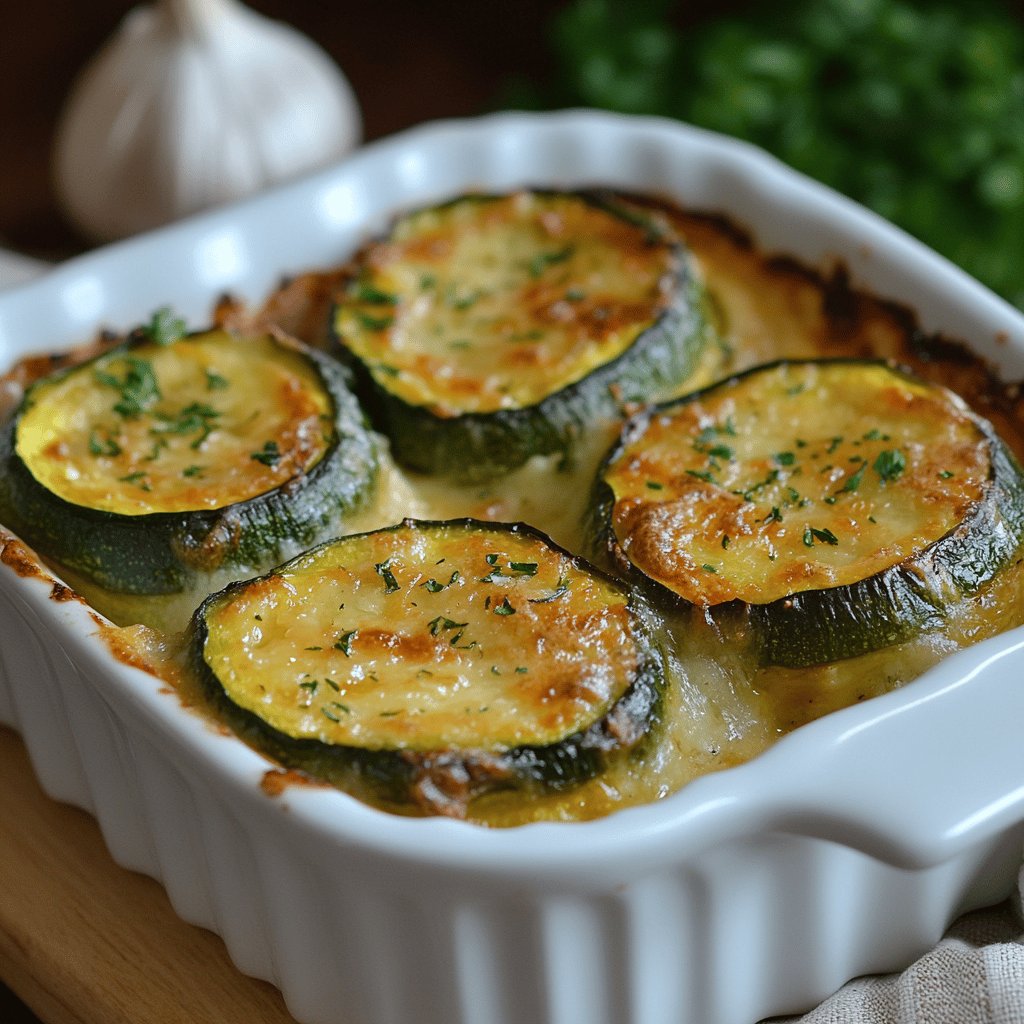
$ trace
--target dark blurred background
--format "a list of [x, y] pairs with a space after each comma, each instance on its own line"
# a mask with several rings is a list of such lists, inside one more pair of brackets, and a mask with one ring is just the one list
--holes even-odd
[[[567, 4], [546, 0], [520, 0], [506, 4], [489, 4], [471, 0], [449, 0], [439, 4], [394, 0], [375, 0], [373, 4], [323, 3], [316, 0], [255, 0], [249, 6], [273, 18], [285, 20], [318, 42], [344, 69], [362, 106], [366, 139], [370, 140], [431, 119], [477, 114], [502, 105], [512, 79], [540, 83], [553, 75], [554, 59], [548, 41], [552, 16]], [[34, 0], [28, 3], [4, 3], [0, 49], [0, 245], [45, 258], [58, 259], [87, 247], [57, 211], [50, 183], [50, 150], [58, 113], [77, 73], [112, 33], [133, 4], [130, 0], [94, 0], [74, 5], [54, 0]], [[682, 6], [679, 16], [685, 22], [744, 5], [703, 1]]]

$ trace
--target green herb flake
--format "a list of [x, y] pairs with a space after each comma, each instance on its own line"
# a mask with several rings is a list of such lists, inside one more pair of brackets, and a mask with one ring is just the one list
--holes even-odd
[[269, 440], [264, 443], [263, 447], [260, 451], [251, 453], [249, 458], [269, 467], [273, 467], [280, 461], [281, 453], [276, 441]]
[[525, 666], [517, 666], [514, 671], [518, 674], [525, 674], [528, 672], [528, 668]]
[[701, 471], [690, 469], [686, 469], [687, 474], [705, 482], [714, 484], [716, 482], [709, 471]]
[[354, 314], [359, 324], [363, 329], [368, 331], [377, 332], [385, 330], [392, 326], [394, 320], [393, 316], [376, 317], [362, 311], [358, 310]]
[[860, 486], [865, 472], [867, 468], [867, 463], [863, 462], [856, 471], [845, 480], [844, 484], [838, 493], [856, 492]]
[[154, 312], [149, 323], [139, 329], [141, 333], [155, 343], [162, 346], [170, 345], [181, 339], [187, 333], [187, 325], [184, 319], [175, 316], [170, 307], [161, 307]]
[[768, 515], [764, 517], [763, 522], [782, 522], [783, 518], [782, 514], [778, 506], [772, 506], [771, 510]]
[[794, 453], [790, 451], [782, 451], [784, 452], [775, 453], [773, 458], [780, 466], [792, 466], [794, 463], [796, 458]]
[[944, 480], [952, 478], [955, 475], [953, 471], [948, 470], [944, 470], [938, 473], [938, 477]]
[[119, 391], [119, 399], [112, 408], [118, 415], [129, 419], [138, 417], [162, 397], [154, 371], [150, 362], [132, 355], [126, 355], [123, 360], [125, 367], [124, 377], [120, 379], [114, 375], [103, 370], [94, 371], [94, 379], [101, 384]]
[[550, 252], [539, 253], [530, 260], [528, 266], [529, 275], [534, 279], [538, 278], [550, 267], [561, 263], [571, 258], [575, 250], [575, 246], [569, 245], [562, 249]]
[[95, 431], [90, 433], [88, 445], [89, 453], [96, 456], [116, 457], [122, 453], [122, 448], [109, 436], [102, 440], [98, 438]]
[[512, 571], [522, 575], [531, 576], [536, 575], [538, 568], [538, 563], [518, 562], [510, 562], [509, 567]]
[[501, 616], [508, 616], [516, 613], [516, 609], [511, 604], [507, 596], [505, 596], [500, 604], [493, 609], [494, 613]]
[[702, 565], [702, 569], [707, 572], [714, 574], [718, 574], [718, 569], [714, 566], [710, 564], [706, 563]]
[[815, 541], [819, 541], [833, 546], [839, 543], [838, 538], [828, 528], [820, 529], [807, 525], [804, 530], [803, 537], [803, 542], [805, 546], [810, 547], [814, 545]]
[[359, 282], [355, 290], [354, 298], [359, 301], [377, 305], [397, 305], [398, 299], [395, 295], [384, 292], [368, 282]]
[[137, 471], [118, 478], [119, 482], [135, 484], [143, 491], [148, 492], [151, 490], [150, 484], [146, 480], [147, 474], [143, 471]]
[[663, 490], [664, 486], [662, 483], [655, 481], [650, 480], [646, 482], [646, 488], [653, 490]]
[[721, 539], [721, 547], [724, 549], [728, 549], [731, 541], [729, 535], [724, 534]]
[[377, 573], [383, 580], [385, 584], [385, 593], [390, 594], [398, 591], [400, 587], [390, 567], [390, 558], [380, 563], [375, 564], [374, 568]]
[[713, 458], [718, 458], [726, 460], [732, 460], [734, 456], [734, 449], [728, 445], [720, 444], [709, 449], [707, 454]]
[[906, 465], [905, 456], [897, 449], [883, 450], [874, 461], [873, 467], [883, 482], [887, 483], [895, 480], [904, 472]]
[[359, 632], [354, 629], [343, 633], [333, 645], [334, 649], [340, 650], [347, 658], [351, 657], [351, 648], [352, 642]]
[[435, 579], [431, 578], [421, 584], [429, 593], [437, 593], [442, 591], [451, 586], [461, 578], [460, 574], [457, 570], [452, 573], [448, 583], [442, 583]]
[[207, 390], [213, 391], [216, 390], [223, 390], [229, 387], [229, 380], [211, 368], [205, 368], [205, 374]]
[[204, 403], [194, 402], [183, 408], [174, 416], [162, 413], [157, 414], [159, 423], [150, 429], [150, 433], [163, 439], [163, 435], [185, 435], [198, 432], [199, 436], [191, 442], [190, 447], [198, 450], [216, 427], [216, 420], [222, 415], [219, 411]]
[[832, 436], [829, 446], [826, 450], [826, 454], [830, 455], [834, 453], [844, 440], [842, 435]]
[[188, 478], [194, 478], [201, 477], [204, 471], [204, 467], [199, 465], [191, 465], [182, 470], [182, 476]]

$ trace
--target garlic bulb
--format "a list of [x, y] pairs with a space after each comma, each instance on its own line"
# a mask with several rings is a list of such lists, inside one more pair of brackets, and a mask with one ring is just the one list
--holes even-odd
[[55, 156], [56, 187], [67, 212], [85, 232], [99, 239], [111, 239], [144, 230], [210, 206], [237, 198], [330, 162], [358, 144], [361, 132], [359, 110], [348, 82], [323, 51], [300, 33], [251, 11], [236, 0], [159, 0], [151, 6], [134, 9], [76, 84], [58, 127]]

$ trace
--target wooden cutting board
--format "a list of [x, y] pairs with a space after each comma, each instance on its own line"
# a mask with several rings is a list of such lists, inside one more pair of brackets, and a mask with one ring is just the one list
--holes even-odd
[[47, 1024], [277, 1024], [295, 1024], [275, 987], [242, 975], [229, 961], [223, 942], [210, 932], [186, 924], [175, 916], [161, 887], [151, 879], [118, 867], [110, 858], [94, 820], [84, 812], [49, 800], [34, 780], [23, 743], [13, 730], [0, 728], [0, 977]]

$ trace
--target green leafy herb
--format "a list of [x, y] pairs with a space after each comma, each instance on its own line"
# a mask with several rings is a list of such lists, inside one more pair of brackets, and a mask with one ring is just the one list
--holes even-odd
[[161, 307], [155, 311], [148, 324], [140, 328], [140, 332], [158, 345], [169, 345], [181, 339], [187, 333], [187, 324], [182, 318], [176, 317], [170, 307]]
[[895, 480], [904, 472], [906, 465], [905, 457], [899, 449], [883, 450], [874, 461], [873, 467], [883, 482], [889, 482]]
[[96, 382], [119, 391], [119, 398], [112, 410], [124, 418], [136, 418], [149, 408], [162, 397], [154, 371], [150, 362], [132, 355], [127, 355], [122, 358], [125, 365], [124, 378], [119, 378], [104, 370], [97, 370], [94, 375]]
[[213, 391], [216, 390], [223, 390], [229, 387], [229, 380], [212, 369], [206, 367], [205, 374], [207, 390]]
[[90, 433], [88, 445], [89, 453], [95, 456], [100, 456], [115, 457], [123, 452], [119, 444], [109, 436], [101, 440], [97, 436], [95, 431]]
[[279, 461], [281, 457], [281, 453], [275, 440], [269, 440], [264, 443], [263, 447], [260, 451], [251, 453], [250, 458], [266, 466], [271, 467], [275, 466]]
[[380, 305], [396, 305], [399, 299], [394, 295], [383, 291], [368, 282], [363, 281], [358, 284], [355, 291], [355, 299], [362, 302]]
[[522, 575], [532, 576], [536, 575], [538, 568], [538, 563], [520, 562], [510, 562], [509, 567], [512, 571]]
[[835, 534], [827, 528], [821, 529], [816, 528], [806, 525], [803, 536], [803, 542], [805, 546], [809, 547], [813, 546], [816, 540], [831, 545], [837, 545], [839, 541]]
[[191, 478], [200, 477], [204, 471], [204, 467], [197, 465], [191, 465], [182, 470], [182, 477]]
[[363, 329], [369, 331], [382, 331], [388, 329], [393, 323], [394, 318], [392, 316], [376, 317], [362, 311], [356, 310], [355, 315], [358, 322]]
[[460, 579], [460, 574], [457, 570], [452, 573], [448, 583], [442, 583], [435, 579], [431, 578], [421, 584], [429, 593], [438, 593], [448, 588]]
[[702, 565], [702, 569], [707, 572], [714, 574], [717, 574], [718, 572], [717, 568], [710, 564], [706, 563]]
[[121, 477], [117, 479], [121, 482], [136, 484], [140, 490], [147, 492], [151, 491], [151, 486], [146, 480], [147, 474], [143, 471], [136, 471]]
[[390, 567], [390, 558], [380, 563], [375, 564], [374, 568], [377, 573], [383, 580], [385, 584], [385, 593], [388, 594], [398, 591], [400, 587]]
[[867, 462], [861, 464], [857, 470], [846, 479], [842, 488], [840, 488], [840, 493], [851, 492], [856, 492], [860, 486], [867, 467]]
[[645, 483], [647, 488], [653, 490], [660, 490], [664, 489], [664, 485], [662, 483], [655, 481], [649, 480]]
[[528, 272], [532, 278], [538, 278], [550, 267], [566, 261], [574, 254], [575, 247], [570, 244], [559, 250], [549, 252], [539, 253], [530, 260], [528, 266]]
[[191, 442], [190, 447], [197, 450], [216, 427], [216, 421], [222, 414], [207, 404], [194, 402], [180, 410], [175, 416], [164, 414], [156, 414], [159, 421], [149, 432], [155, 435], [185, 435], [198, 432], [199, 436]]
[[353, 629], [342, 634], [332, 647], [341, 651], [347, 658], [351, 656], [351, 648], [352, 642], [358, 634], [358, 630]]
[[511, 604], [507, 596], [505, 596], [500, 604], [493, 609], [494, 614], [505, 616], [516, 614], [516, 609]]
[[795, 460], [795, 453], [788, 451], [776, 453], [773, 457], [774, 459], [780, 466], [790, 466], [794, 464]]

